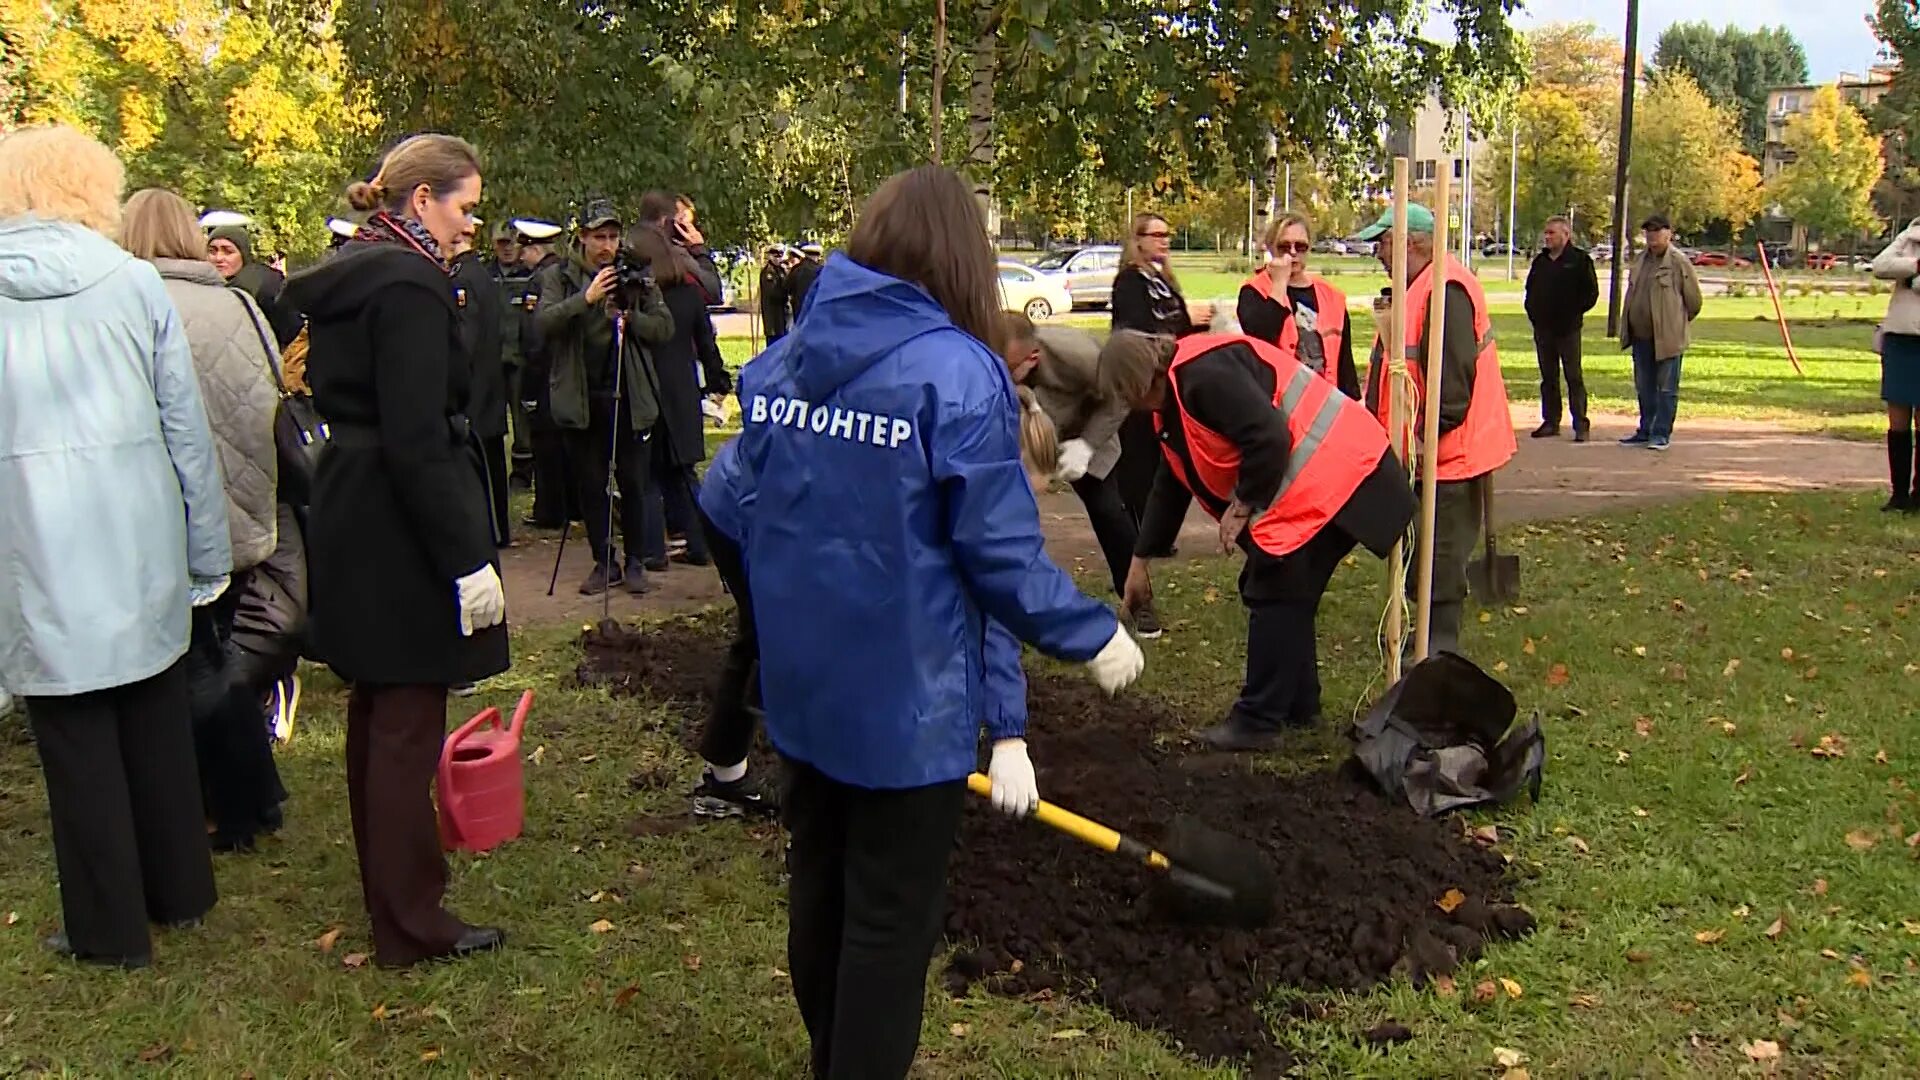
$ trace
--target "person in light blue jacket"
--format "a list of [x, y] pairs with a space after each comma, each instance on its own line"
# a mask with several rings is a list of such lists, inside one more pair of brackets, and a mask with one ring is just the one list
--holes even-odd
[[0, 686], [24, 700], [46, 777], [65, 928], [48, 946], [87, 962], [138, 968], [151, 962], [149, 924], [195, 924], [216, 899], [192, 738], [185, 664], [192, 606], [210, 603], [224, 590], [231, 565], [226, 496], [187, 338], [157, 271], [106, 239], [118, 227], [122, 168], [107, 147], [69, 127], [26, 129], [0, 138], [0, 515]]
[[1015, 814], [1031, 813], [1039, 794], [1023, 737], [1024, 710], [991, 714], [988, 671], [1018, 660], [989, 645], [989, 621], [1056, 658], [1083, 662], [1110, 693], [1132, 681], [1142, 666], [1140, 651], [1108, 608], [1081, 593], [1044, 552], [1035, 499], [1020, 459], [1014, 391], [1003, 361], [986, 342], [996, 333], [999, 302], [994, 257], [970, 189], [954, 172], [930, 165], [893, 177], [868, 202], [847, 249], [823, 266], [795, 330], [748, 365], [741, 378], [740, 467], [752, 477], [744, 534], [768, 736], [788, 766], [781, 811], [790, 832], [789, 961], [816, 1077], [904, 1077], [917, 1051], [926, 971], [940, 927], [947, 867], [984, 719], [993, 743], [988, 771], [997, 807]]

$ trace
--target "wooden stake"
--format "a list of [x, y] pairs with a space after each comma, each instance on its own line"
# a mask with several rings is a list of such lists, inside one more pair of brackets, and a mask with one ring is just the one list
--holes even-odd
[[[1408, 181], [1408, 159], [1396, 156], [1393, 163], [1393, 227], [1391, 235], [1391, 291], [1384, 335], [1380, 394], [1386, 395], [1389, 406], [1388, 434], [1391, 451], [1406, 465], [1409, 460], [1407, 440], [1409, 403], [1395, 389], [1405, 368], [1405, 313]], [[1402, 610], [1406, 575], [1404, 539], [1395, 543], [1388, 564], [1386, 636], [1386, 681], [1389, 688], [1400, 680], [1406, 629]]]
[[1442, 368], [1444, 345], [1447, 268], [1447, 204], [1451, 170], [1442, 167], [1435, 176], [1433, 258], [1430, 271], [1431, 307], [1426, 326], [1427, 352], [1423, 396], [1424, 416], [1419, 454], [1421, 489], [1417, 577], [1415, 643], [1414, 655], [1416, 663], [1430, 657], [1431, 619], [1437, 488], [1437, 470]]

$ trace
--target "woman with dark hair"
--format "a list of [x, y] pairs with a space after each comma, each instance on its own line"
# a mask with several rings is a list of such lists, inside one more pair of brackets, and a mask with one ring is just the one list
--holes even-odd
[[843, 255], [826, 262], [795, 330], [749, 364], [741, 379], [745, 419], [726, 505], [717, 483], [703, 507], [744, 541], [768, 735], [788, 765], [782, 811], [790, 833], [789, 956], [796, 999], [812, 1042], [812, 1071], [819, 1077], [902, 1077], [917, 1050], [927, 966], [939, 934], [947, 864], [984, 723], [992, 740], [990, 776], [997, 807], [1024, 816], [1038, 803], [1037, 785], [1024, 743], [1024, 710], [994, 704], [988, 672], [1017, 666], [1017, 647], [989, 628], [994, 622], [1051, 656], [1082, 662], [1109, 693], [1131, 682], [1143, 664], [1139, 650], [1108, 609], [1080, 593], [1046, 555], [1018, 438], [1019, 413], [1005, 364], [987, 343], [997, 337], [998, 291], [994, 257], [969, 187], [956, 173], [932, 165], [894, 176], [871, 197]]
[[281, 302], [286, 277], [272, 265], [255, 260], [251, 235], [246, 225], [227, 225], [208, 231], [205, 249], [206, 259], [229, 285], [249, 294], [265, 315], [281, 349], [290, 344], [303, 325], [303, 319], [292, 306]]
[[310, 536], [312, 642], [319, 657], [350, 685], [346, 755], [350, 810], [377, 964], [395, 968], [499, 947], [501, 930], [467, 925], [442, 907], [447, 876], [431, 791], [443, 742], [449, 686], [478, 682], [508, 668], [508, 636], [480, 449], [465, 414], [471, 390], [453, 281], [444, 254], [469, 233], [482, 185], [476, 151], [457, 137], [425, 133], [405, 140], [388, 153], [376, 177], [349, 188], [349, 202], [372, 217], [334, 257], [292, 278], [287, 289], [310, 318], [309, 382], [333, 436], [315, 477]]

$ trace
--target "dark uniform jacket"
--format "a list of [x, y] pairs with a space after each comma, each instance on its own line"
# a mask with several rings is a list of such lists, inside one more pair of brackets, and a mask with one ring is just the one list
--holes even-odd
[[500, 287], [487, 262], [469, 254], [457, 261], [454, 277], [457, 304], [461, 318], [462, 341], [470, 370], [470, 391], [468, 414], [474, 433], [482, 439], [503, 438], [508, 432], [507, 374], [503, 358], [503, 304]]
[[770, 345], [785, 335], [790, 324], [788, 273], [784, 267], [770, 263], [761, 268], [759, 304], [767, 341]]
[[287, 282], [287, 293], [309, 319], [308, 377], [318, 410], [329, 419], [334, 441], [318, 464], [308, 536], [312, 642], [318, 657], [350, 683], [447, 685], [477, 682], [508, 667], [508, 634], [504, 624], [461, 637], [456, 580], [497, 561], [479, 451], [465, 418], [472, 390], [452, 281], [433, 260], [397, 245], [356, 242]]
[[797, 322], [804, 310], [804, 306], [823, 264], [820, 260], [809, 256], [804, 258], [790, 271], [788, 279], [788, 295], [793, 321]]

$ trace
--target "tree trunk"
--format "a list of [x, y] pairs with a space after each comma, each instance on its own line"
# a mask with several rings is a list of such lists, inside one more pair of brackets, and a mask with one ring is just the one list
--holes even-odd
[[1252, 236], [1256, 249], [1263, 240], [1269, 223], [1273, 220], [1276, 212], [1280, 170], [1277, 134], [1270, 129], [1266, 136], [1264, 156], [1255, 176], [1255, 215], [1252, 225]]
[[937, 165], [943, 163], [943, 137], [944, 84], [946, 76], [947, 29], [946, 0], [937, 0], [935, 17], [930, 110], [931, 126], [932, 162]]
[[997, 75], [998, 37], [1002, 16], [998, 0], [973, 0], [975, 35], [972, 53], [972, 75], [968, 106], [968, 150], [964, 165], [974, 186], [974, 194], [990, 237], [998, 237], [999, 223], [993, 188], [997, 153], [994, 82]]

